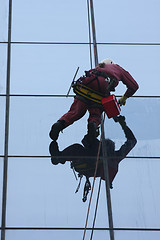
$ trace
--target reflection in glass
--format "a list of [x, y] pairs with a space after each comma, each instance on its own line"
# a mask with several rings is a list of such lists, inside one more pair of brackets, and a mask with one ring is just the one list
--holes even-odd
[[[86, 177], [86, 181], [84, 189], [83, 199], [84, 203], [87, 199], [87, 196], [91, 187], [89, 179], [90, 177], [94, 177], [95, 173], [96, 166], [97, 160], [97, 155], [98, 158], [103, 156], [102, 144], [96, 137], [95, 140], [91, 134], [87, 133], [82, 140], [82, 144], [75, 143], [69, 146], [62, 151], [59, 151], [58, 141], [52, 141], [50, 144], [49, 149], [51, 156], [51, 161], [54, 166], [60, 163], [63, 164], [67, 161], [71, 162], [71, 167], [77, 172], [80, 178], [80, 182], [83, 175]], [[115, 150], [115, 143], [110, 139], [105, 139], [103, 147], [105, 147], [107, 154], [107, 158], [109, 170], [109, 174], [110, 188], [113, 188], [112, 183], [118, 171], [118, 165], [127, 155], [134, 147], [136, 145], [137, 141], [133, 133], [126, 123], [124, 116], [119, 116], [115, 118], [115, 121], [119, 123], [121, 127], [124, 132], [126, 139], [125, 143], [120, 146], [119, 150]], [[96, 173], [96, 177], [100, 177], [105, 181], [105, 175], [103, 167], [103, 160], [99, 159], [97, 168]], [[100, 152], [98, 151], [100, 146]], [[79, 187], [77, 190], [78, 191]]]
[[[10, 122], [9, 150], [9, 155], [31, 155], [46, 156], [50, 154], [48, 148], [50, 141], [49, 134], [50, 128], [52, 124], [65, 110], [67, 111], [70, 105], [74, 98], [59, 98], [55, 97], [51, 98], [45, 97], [11, 97], [10, 106], [10, 119], [13, 119]], [[63, 133], [59, 139], [62, 147], [71, 144], [75, 141], [81, 141], [82, 136], [84, 136], [86, 132], [86, 121], [87, 113], [86, 116], [77, 123], [76, 123], [67, 129], [65, 129]], [[72, 130], [72, 138], [69, 139], [68, 136], [70, 136]], [[77, 136], [77, 126], [79, 129], [79, 133]], [[16, 135], [16, 141], [14, 140]]]
[[[78, 184], [69, 166], [59, 166], [55, 168], [51, 163], [49, 158], [21, 158], [9, 158], [8, 178], [7, 211], [7, 226], [34, 227], [40, 226], [43, 227], [47, 226], [54, 227], [84, 227], [88, 204], [88, 199], [86, 203], [81, 201], [82, 193], [80, 192], [74, 194]], [[102, 197], [99, 205], [102, 210], [100, 216], [97, 218], [103, 227], [107, 225], [107, 217], [106, 212], [105, 196], [102, 191]], [[96, 197], [96, 192], [93, 197], [93, 206], [91, 206], [90, 212], [91, 216], [88, 223], [88, 227], [92, 226]], [[85, 183], [82, 179], [82, 185]], [[97, 182], [96, 184], [95, 189], [97, 189]]]
[[[49, 137], [49, 133], [52, 123], [56, 121], [62, 114], [68, 110], [74, 98], [54, 98], [25, 97], [21, 98], [17, 97], [11, 97], [10, 116], [12, 120], [10, 123], [9, 154], [32, 155], [45, 155], [49, 154], [48, 147], [51, 140]], [[139, 98], [130, 98], [125, 107], [122, 107], [121, 114], [125, 116], [128, 125], [131, 129], [136, 137], [138, 143], [129, 155], [132, 156], [148, 156], [148, 157], [160, 155], [159, 147], [159, 133], [160, 131], [159, 126], [160, 116], [158, 110], [160, 107], [160, 102], [158, 98], [153, 99]], [[76, 142], [81, 142], [82, 138], [87, 132], [87, 123], [88, 113], [87, 115], [69, 127], [63, 130], [63, 133], [60, 133], [59, 138], [60, 149]], [[105, 125], [105, 137], [115, 141], [116, 149], [125, 139], [122, 131], [118, 124], [111, 119], [107, 119], [106, 116], [104, 127]], [[15, 134], [17, 138], [15, 142], [14, 138]], [[147, 107], [144, 107], [144, 101]]]
[[[160, 131], [159, 126], [160, 116], [159, 111], [157, 111], [160, 107], [160, 99], [158, 98], [136, 98], [132, 97], [134, 98], [128, 99], [127, 105], [121, 108], [121, 114], [125, 116], [127, 120], [128, 125], [130, 126], [134, 133], [138, 141], [137, 145], [136, 146], [132, 151], [130, 155], [132, 156], [151, 157], [156, 157], [160, 156], [160, 151], [158, 145], [159, 147], [160, 139], [159, 133]], [[112, 119], [107, 119], [106, 117], [105, 126], [105, 136], [116, 140], [117, 139], [116, 143], [117, 145], [121, 142], [123, 138], [120, 129], [114, 122]]]

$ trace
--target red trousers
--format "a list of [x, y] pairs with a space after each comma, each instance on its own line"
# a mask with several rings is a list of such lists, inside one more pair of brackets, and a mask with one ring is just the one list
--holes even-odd
[[82, 101], [76, 98], [75, 98], [73, 103], [70, 108], [68, 112], [62, 116], [59, 120], [64, 120], [65, 122], [65, 127], [66, 127], [72, 124], [76, 121], [83, 117], [87, 111], [87, 110], [89, 111], [89, 115], [88, 122], [95, 122], [97, 126], [101, 124], [101, 115], [103, 111], [103, 109], [92, 107], [88, 105]]

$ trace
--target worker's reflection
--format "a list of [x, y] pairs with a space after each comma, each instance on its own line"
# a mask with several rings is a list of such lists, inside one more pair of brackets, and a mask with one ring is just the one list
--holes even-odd
[[[71, 165], [80, 175], [84, 175], [88, 178], [94, 176], [95, 168], [100, 141], [97, 138], [91, 145], [88, 139], [88, 135], [85, 135], [82, 141], [83, 145], [79, 144], [74, 144], [69, 146], [62, 151], [59, 151], [58, 143], [56, 141], [52, 141], [49, 148], [51, 156], [51, 160], [52, 164], [56, 165], [60, 163], [63, 164], [67, 161], [71, 161]], [[126, 139], [125, 143], [121, 146], [119, 150], [115, 150], [115, 144], [112, 140], [108, 139], [104, 139], [104, 145], [107, 151], [107, 159], [108, 163], [109, 175], [110, 186], [112, 189], [112, 183], [118, 171], [118, 166], [119, 164], [133, 148], [136, 145], [137, 141], [133, 133], [130, 128], [126, 125], [125, 116], [119, 116], [115, 118], [115, 122], [119, 122], [124, 132]], [[103, 162], [102, 159], [99, 159], [97, 172], [95, 177], [100, 177], [104, 180]], [[102, 147], [100, 147], [100, 156], [102, 156]]]

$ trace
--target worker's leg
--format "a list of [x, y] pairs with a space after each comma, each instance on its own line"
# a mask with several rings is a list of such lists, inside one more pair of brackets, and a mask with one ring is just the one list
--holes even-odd
[[54, 125], [53, 123], [49, 136], [50, 134], [50, 138], [54, 140], [57, 140], [59, 135], [59, 132], [68, 126], [72, 124], [76, 121], [83, 117], [85, 114], [87, 110], [87, 105], [83, 102], [75, 98], [73, 103], [70, 108], [68, 112], [61, 117]]
[[90, 107], [89, 109], [88, 107], [89, 114], [88, 123], [93, 122], [95, 122], [97, 127], [101, 124], [101, 117], [103, 110], [102, 108], [94, 108]]
[[90, 144], [93, 144], [96, 138], [99, 134], [98, 127], [101, 123], [101, 115], [103, 111], [103, 109], [99, 108], [89, 108], [88, 111], [89, 111], [88, 126], [88, 138], [90, 142]]
[[49, 146], [49, 151], [51, 155], [51, 160], [52, 164], [57, 165], [59, 163], [65, 164], [63, 163], [65, 163], [65, 159], [61, 158], [63, 159], [60, 158], [61, 153], [60, 155], [61, 152], [59, 150], [58, 143], [56, 141], [52, 141]]
[[67, 161], [74, 161], [78, 163], [80, 160], [81, 162], [81, 157], [79, 156], [87, 156], [85, 148], [80, 144], [74, 144], [69, 146], [62, 151], [59, 151], [58, 143], [55, 141], [50, 142], [49, 151], [51, 155], [51, 160], [52, 164], [57, 165], [59, 163], [63, 164]]
[[83, 117], [84, 116], [86, 112], [88, 107], [86, 103], [83, 102], [76, 98], [75, 98], [73, 103], [70, 108], [71, 109], [58, 120], [64, 120], [65, 122], [65, 127], [66, 127], [72, 124], [76, 121]]

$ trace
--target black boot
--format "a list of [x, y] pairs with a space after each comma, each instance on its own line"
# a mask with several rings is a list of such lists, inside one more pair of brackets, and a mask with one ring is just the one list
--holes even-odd
[[97, 135], [98, 137], [97, 130], [98, 130], [97, 126], [95, 122], [89, 122], [88, 125], [88, 134], [87, 132], [88, 139], [90, 143], [91, 144], [95, 142]]
[[52, 141], [50, 144], [49, 149], [49, 151], [51, 155], [51, 160], [52, 164], [57, 165], [59, 163], [64, 164], [65, 162], [65, 160], [61, 159], [60, 160], [61, 152], [60, 153], [59, 149], [58, 145], [56, 141]]
[[52, 125], [51, 130], [49, 134], [49, 135], [52, 140], [57, 140], [60, 132], [61, 131], [65, 128], [65, 121], [63, 120], [58, 120], [57, 122]]

